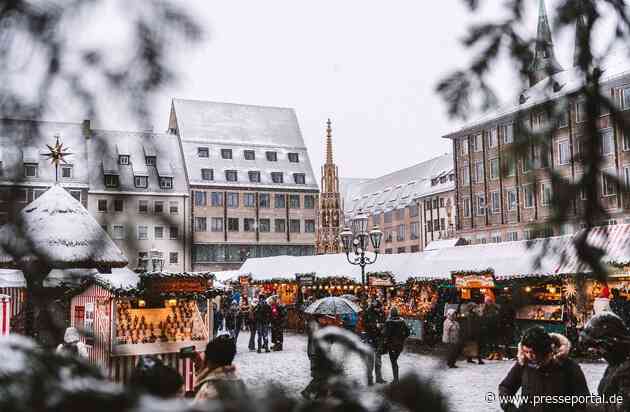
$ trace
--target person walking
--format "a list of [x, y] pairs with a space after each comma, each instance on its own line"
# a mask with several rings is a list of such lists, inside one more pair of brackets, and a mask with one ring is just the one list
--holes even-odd
[[231, 305], [226, 314], [225, 320], [226, 328], [231, 337], [237, 342], [238, 336], [240, 332], [241, 326], [241, 320], [240, 311], [237, 302], [233, 301]]
[[223, 313], [220, 306], [215, 303], [213, 303], [213, 336], [217, 336], [219, 330], [222, 329], [222, 325], [224, 317], [223, 318]]
[[256, 317], [255, 310], [257, 306], [258, 302], [256, 299], [253, 299], [251, 303], [247, 307], [246, 315], [247, 317], [247, 325], [249, 329], [250, 333], [250, 337], [248, 347], [251, 352], [256, 350], [255, 343], [256, 345]]
[[457, 368], [456, 362], [462, 347], [460, 340], [460, 326], [456, 318], [457, 311], [451, 307], [447, 312], [443, 325], [443, 331], [442, 342], [447, 345], [447, 366], [450, 368]]
[[494, 360], [498, 360], [502, 358], [498, 352], [497, 345], [498, 317], [499, 311], [498, 307], [491, 296], [485, 296], [484, 303], [480, 308], [480, 336], [479, 353], [480, 357], [483, 357], [485, 351], [487, 351], [487, 359]]
[[266, 301], [266, 297], [260, 294], [258, 303], [255, 309], [255, 313], [256, 329], [258, 337], [258, 341], [257, 352], [261, 354], [263, 347], [266, 352], [270, 352], [268, 342], [268, 338], [269, 326], [271, 318], [271, 309], [269, 305]]
[[234, 339], [226, 335], [222, 335], [215, 338], [208, 343], [205, 350], [205, 366], [198, 375], [194, 401], [196, 404], [208, 400], [233, 400], [240, 399], [246, 391], [245, 383], [238, 376], [236, 372], [236, 367], [232, 364], [236, 354], [236, 345]]
[[87, 347], [84, 343], [80, 341], [80, 337], [77, 328], [73, 327], [68, 327], [65, 332], [64, 337], [64, 342], [56, 347], [56, 353], [67, 354], [81, 358], [87, 359], [89, 355], [88, 352]]
[[[590, 392], [584, 375], [578, 363], [569, 358], [571, 344], [569, 340], [562, 335], [554, 333], [548, 333], [541, 327], [537, 326], [529, 329], [524, 333], [520, 343], [516, 362], [499, 385], [499, 397], [503, 400], [501, 404], [502, 409], [506, 411], [532, 412], [547, 411], [559, 412], [564, 411], [579, 411], [587, 405], [574, 405], [570, 403], [534, 404], [536, 399], [578, 396], [589, 396]], [[521, 389], [521, 398], [523, 402], [517, 409], [514, 403], [507, 401]]]
[[283, 347], [283, 325], [286, 318], [286, 311], [284, 306], [279, 302], [277, 297], [274, 297], [271, 302], [270, 308], [271, 310], [271, 331], [272, 351], [282, 351]]
[[367, 308], [364, 314], [364, 326], [368, 345], [372, 347], [372, 353], [368, 360], [369, 365], [368, 376], [368, 385], [374, 385], [374, 372], [376, 376], [376, 383], [386, 383], [382, 376], [382, 367], [381, 352], [382, 348], [381, 341], [382, 328], [384, 321], [384, 314], [381, 307], [380, 302], [373, 298]]
[[384, 346], [389, 355], [393, 374], [393, 383], [399, 383], [399, 367], [397, 361], [404, 348], [404, 344], [410, 333], [409, 327], [399, 315], [397, 307], [392, 307], [389, 319], [385, 322], [384, 329]]

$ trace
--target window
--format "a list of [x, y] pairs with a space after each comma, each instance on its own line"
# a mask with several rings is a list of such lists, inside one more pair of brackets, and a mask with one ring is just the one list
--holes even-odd
[[496, 191], [492, 191], [494, 192], [491, 192], [491, 212], [494, 213], [498, 213], [500, 210], [500, 192]]
[[515, 164], [515, 160], [512, 158], [508, 157], [505, 161], [505, 166], [506, 176], [511, 177], [509, 176], [514, 176], [516, 172]]
[[439, 231], [440, 229], [440, 220], [438, 219], [434, 219], [433, 224], [433, 230], [435, 231]]
[[630, 109], [630, 86], [629, 86], [622, 88], [621, 94], [622, 102], [622, 106], [623, 110]]
[[406, 253], [406, 247], [398, 247], [397, 249], [397, 253]]
[[271, 176], [273, 184], [274, 183], [283, 183], [283, 173], [281, 172], [271, 172]]
[[563, 128], [568, 126], [569, 122], [569, 118], [568, 113], [566, 110], [562, 110], [558, 115], [559, 116], [558, 121], [558, 128]]
[[494, 148], [498, 146], [498, 132], [496, 127], [492, 127], [488, 133], [488, 144], [489, 148]]
[[119, 177], [116, 175], [106, 175], [104, 176], [105, 182], [105, 186], [114, 188], [119, 186]]
[[169, 229], [169, 239], [178, 239], [179, 237], [179, 227], [177, 226], [170, 226]]
[[124, 240], [125, 238], [125, 227], [122, 225], [113, 225], [112, 228], [112, 238], [116, 240]]
[[290, 233], [300, 233], [300, 220], [298, 219], [291, 219], [289, 225]]
[[469, 168], [467, 163], [464, 163], [462, 173], [462, 180], [464, 185], [469, 185], [470, 181]]
[[148, 184], [148, 178], [145, 176], [135, 176], [134, 179], [134, 183], [135, 187], [140, 188], [147, 188]]
[[315, 220], [305, 220], [305, 227], [304, 229], [305, 233], [315, 233]]
[[418, 222], [414, 222], [410, 224], [410, 238], [411, 240], [415, 240], [419, 239], [419, 224]]
[[490, 240], [491, 243], [500, 243], [501, 241], [501, 233], [499, 232], [496, 232], [492, 233]]
[[148, 166], [155, 166], [156, 164], [156, 156], [145, 156], [145, 164]]
[[164, 211], [164, 201], [155, 201], [154, 204], [154, 214], [162, 214]]
[[38, 164], [29, 163], [25, 163], [24, 166], [24, 176], [30, 178], [34, 178], [38, 176]]
[[205, 217], [195, 217], [194, 222], [194, 231], [197, 232], [206, 232], [207, 230], [207, 218]]
[[295, 184], [305, 184], [305, 174], [303, 173], [294, 173], [293, 175]]
[[239, 219], [237, 218], [229, 218], [227, 219], [228, 223], [228, 231], [237, 232], [239, 231]]
[[266, 157], [267, 161], [271, 161], [276, 162], [277, 160], [277, 153], [272, 151], [267, 151], [266, 153]]
[[298, 163], [299, 161], [299, 154], [297, 153], [288, 153], [288, 156], [289, 162], [294, 163]]
[[286, 232], [286, 226], [285, 219], [275, 219], [274, 224], [276, 233], [281, 233]]
[[500, 174], [499, 165], [499, 159], [497, 158], [492, 158], [494, 159], [490, 159], [490, 179], [495, 180], [499, 178], [499, 172]]
[[256, 205], [255, 193], [244, 193], [243, 196], [243, 200], [244, 206], [250, 208], [254, 208]]
[[381, 215], [379, 214], [374, 214], [373, 216], [372, 214], [372, 219], [373, 225], [380, 225], [381, 223]]
[[209, 148], [207, 147], [198, 147], [198, 157], [203, 158], [208, 158], [209, 156]]
[[304, 208], [307, 209], [314, 209], [315, 205], [315, 199], [313, 195], [304, 195]]
[[522, 165], [523, 173], [526, 173], [530, 171], [534, 166], [535, 159], [534, 156], [533, 152], [531, 148], [528, 148], [525, 155], [522, 159]]
[[99, 199], [97, 202], [97, 210], [100, 212], [107, 212], [107, 200], [105, 199]]
[[570, 161], [570, 153], [569, 142], [567, 141], [563, 141], [558, 143], [558, 164], [560, 165], [564, 165], [569, 163]]
[[482, 161], [479, 161], [475, 162], [475, 170], [474, 168], [475, 176], [475, 182], [478, 183], [482, 183], [484, 180], [484, 170], [483, 163]]
[[114, 199], [114, 211], [117, 212], [123, 212], [124, 207], [124, 203], [122, 199]]
[[225, 172], [226, 180], [229, 182], [236, 182], [238, 179], [237, 171], [235, 170], [226, 170]]
[[71, 165], [65, 165], [61, 166], [61, 177], [64, 179], [71, 179], [73, 176], [73, 166]]
[[138, 212], [141, 213], [148, 213], [148, 200], [139, 200], [138, 203]]
[[544, 182], [546, 183], [541, 183], [541, 205], [546, 206], [550, 204], [552, 196], [552, 187], [550, 182]]
[[221, 192], [211, 192], [211, 206], [214, 207], [222, 207], [223, 205], [223, 193]]
[[177, 201], [170, 201], [169, 204], [169, 210], [170, 214], [178, 214], [179, 209], [179, 205]]
[[405, 240], [405, 225], [403, 224], [399, 224], [397, 230], [397, 241], [401, 241]]
[[129, 165], [129, 161], [130, 159], [129, 155], [119, 155], [118, 160], [119, 164], [122, 165]]
[[518, 239], [518, 233], [516, 232], [507, 232], [507, 241], [517, 241]]
[[232, 159], [232, 149], [221, 149], [221, 155], [222, 159]]
[[148, 226], [141, 225], [137, 227], [137, 239], [140, 240], [147, 240], [148, 238]]
[[244, 150], [244, 159], [247, 160], [255, 160], [255, 151], [253, 150]]
[[517, 190], [515, 189], [510, 189], [508, 190], [507, 191], [507, 196], [508, 210], [512, 211], [517, 209]]
[[527, 208], [533, 208], [534, 206], [534, 192], [531, 185], [525, 185], [523, 187], [524, 207]]
[[230, 208], [238, 208], [239, 206], [239, 193], [237, 192], [229, 192], [226, 194], [227, 198], [227, 207]]
[[154, 226], [154, 239], [163, 239], [164, 235], [164, 227], [162, 226]]
[[251, 218], [244, 218], [244, 225], [243, 225], [245, 233], [246, 232], [251, 232], [255, 231], [255, 219]]
[[463, 203], [463, 211], [464, 217], [470, 217], [471, 215], [470, 198], [464, 198]]
[[264, 218], [263, 219], [259, 219], [259, 231], [262, 232], [270, 232], [270, 219]]
[[215, 180], [214, 179], [213, 169], [207, 169], [203, 168], [205, 169], [201, 169], [201, 176], [202, 180], [209, 181]]
[[507, 125], [503, 125], [499, 126], [499, 137], [504, 144], [509, 144], [513, 142], [513, 124], [505, 124]]
[[419, 214], [419, 208], [417, 204], [412, 204], [414, 205], [409, 206], [409, 216], [412, 217], [417, 217]]
[[274, 207], [277, 208], [284, 208], [286, 207], [285, 196], [284, 194], [275, 194], [274, 197]]
[[392, 211], [388, 211], [384, 213], [384, 223], [391, 223], [392, 221], [393, 216], [393, 212]]
[[169, 255], [169, 263], [172, 264], [178, 264], [178, 252], [170, 252]]
[[624, 182], [627, 187], [630, 187], [630, 166], [626, 166], [623, 170], [624, 176]]
[[171, 177], [161, 177], [159, 178], [160, 188], [163, 189], [172, 189], [173, 187], [173, 178]]
[[461, 154], [464, 156], [468, 155], [468, 139], [466, 138], [462, 139], [461, 138], [460, 144]]
[[603, 155], [609, 155], [614, 153], [614, 140], [612, 127], [601, 132], [601, 151]]
[[260, 172], [258, 171], [249, 171], [248, 173], [249, 181], [255, 183], [260, 183]]
[[223, 218], [219, 217], [214, 217], [212, 218], [211, 219], [211, 231], [214, 232], [223, 232], [224, 230], [224, 226], [223, 222], [224, 222]]
[[259, 207], [262, 208], [269, 208], [270, 206], [270, 194], [266, 193], [261, 193], [259, 196]]
[[576, 105], [576, 122], [579, 123], [584, 122], [586, 119], [586, 113], [585, 102], [581, 101], [583, 102], [577, 102]]
[[201, 207], [206, 206], [207, 202], [207, 193], [204, 191], [195, 191], [194, 194], [194, 198], [195, 206], [199, 206]]
[[603, 174], [602, 175], [602, 192], [603, 196], [611, 196], [616, 194], [616, 183], [613, 177], [605, 173]]
[[623, 150], [626, 151], [630, 150], [630, 134], [627, 134], [623, 132], [623, 130], [622, 129], [623, 136], [622, 138]]
[[292, 209], [299, 209], [300, 207], [300, 196], [298, 195], [289, 195], [289, 207]]
[[420, 251], [419, 246], [417, 245], [412, 245], [410, 249], [411, 251], [411, 253], [416, 253]]
[[485, 194], [477, 194], [476, 197], [476, 215], [479, 216], [483, 216], [485, 213]]
[[473, 136], [471, 142], [473, 152], [478, 152], [482, 150], [482, 136], [481, 134], [477, 134]]

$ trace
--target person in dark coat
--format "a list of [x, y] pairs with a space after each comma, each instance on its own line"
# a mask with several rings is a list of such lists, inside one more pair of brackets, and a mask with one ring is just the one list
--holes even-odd
[[250, 332], [250, 337], [248, 347], [251, 352], [256, 350], [255, 343], [256, 345], [256, 324], [255, 309], [258, 303], [254, 298], [247, 306], [245, 310], [245, 313], [247, 325]]
[[213, 315], [214, 313], [213, 322], [213, 336], [217, 336], [219, 330], [222, 329], [222, 325], [224, 317], [223, 314], [222, 310], [218, 304], [217, 306], [214, 302], [213, 305]]
[[266, 352], [270, 352], [268, 341], [269, 326], [271, 319], [271, 309], [269, 305], [266, 301], [266, 297], [264, 295], [260, 295], [258, 304], [255, 309], [256, 330], [258, 335], [258, 343], [257, 352], [261, 354], [263, 347]]
[[382, 377], [381, 345], [382, 329], [384, 322], [384, 314], [380, 302], [373, 298], [364, 313], [364, 324], [367, 340], [367, 344], [371, 346], [373, 350], [372, 355], [368, 361], [370, 366], [368, 373], [368, 385], [374, 385], [373, 374], [375, 371], [377, 383], [387, 383]]
[[[569, 358], [571, 344], [569, 340], [562, 335], [554, 333], [549, 334], [541, 327], [532, 327], [525, 332], [518, 347], [517, 360], [499, 386], [499, 396], [503, 399], [501, 405], [504, 411], [534, 412], [551, 411], [555, 412], [584, 410], [585, 405], [572, 405], [568, 403], [534, 404], [536, 398], [542, 402], [540, 397], [549, 396], [589, 396], [590, 394], [586, 380], [578, 363]], [[527, 397], [527, 402], [517, 408], [514, 403], [505, 400], [516, 394], [520, 388], [522, 397]]]
[[628, 302], [620, 296], [619, 290], [614, 287], [611, 291], [612, 297], [610, 301], [610, 306], [612, 311], [623, 320], [627, 326], [629, 321], [628, 316], [630, 315], [629, 311]]
[[630, 410], [630, 332], [621, 318], [613, 313], [603, 312], [589, 319], [579, 338], [582, 345], [595, 349], [607, 362], [608, 366], [598, 386], [598, 394], [610, 400], [612, 396], [619, 396], [622, 401], [606, 404], [600, 404], [594, 410], [606, 412], [624, 412]]
[[405, 341], [410, 336], [410, 331], [408, 326], [403, 319], [399, 317], [398, 309], [396, 307], [392, 307], [389, 318], [385, 323], [383, 336], [385, 349], [389, 355], [390, 361], [392, 366], [393, 378], [394, 383], [399, 383], [399, 369], [397, 361], [403, 350]]
[[516, 318], [516, 311], [512, 302], [505, 298], [503, 298], [499, 303], [498, 326], [497, 333], [498, 337], [498, 341], [503, 348], [502, 349], [501, 358], [511, 358], [510, 353], [510, 347], [514, 341]]
[[233, 301], [231, 306], [228, 310], [225, 317], [225, 322], [226, 328], [236, 344], [241, 328], [242, 320], [240, 315], [240, 311], [237, 302]]
[[282, 351], [283, 347], [283, 328], [286, 317], [286, 310], [284, 306], [279, 302], [276, 296], [272, 301], [270, 306], [271, 310], [271, 334], [272, 348], [270, 348], [274, 351]]
[[139, 359], [137, 364], [130, 377], [129, 385], [136, 390], [143, 391], [156, 397], [165, 398], [175, 397], [182, 387], [184, 381], [177, 371], [171, 367], [166, 365], [155, 355], [142, 355]]

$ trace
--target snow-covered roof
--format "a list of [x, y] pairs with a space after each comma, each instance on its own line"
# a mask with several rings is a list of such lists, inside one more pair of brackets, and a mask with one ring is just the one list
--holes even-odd
[[[177, 136], [169, 134], [104, 130], [94, 129], [87, 145], [88, 155], [93, 159], [90, 163], [89, 182], [91, 191], [134, 192], [165, 193], [187, 193], [187, 187], [183, 159], [179, 145]], [[105, 186], [104, 174], [113, 174], [119, 176], [119, 186], [115, 188], [109, 188]], [[173, 177], [173, 187], [169, 189], [160, 188], [159, 177]], [[147, 188], [135, 187], [134, 176], [148, 176]], [[129, 166], [118, 164], [118, 157], [121, 153], [130, 156]], [[155, 156], [155, 166], [147, 166], [146, 161], [146, 156]]]
[[127, 265], [127, 259], [103, 229], [81, 204], [64, 189], [55, 185], [21, 210], [18, 216], [19, 228], [12, 224], [6, 224], [0, 228], [0, 259], [6, 267], [7, 261], [21, 264], [38, 260], [46, 262], [50, 267], [63, 269], [68, 268], [119, 267]]
[[10, 269], [0, 269], [0, 288], [26, 288], [26, 281], [23, 275], [22, 271], [18, 270]]
[[[171, 118], [181, 139], [190, 184], [212, 186], [228, 184], [234, 186], [310, 189], [317, 190], [318, 186], [298, 123], [294, 109], [178, 99], [173, 99]], [[213, 169], [213, 181], [202, 180], [202, 169]], [[283, 183], [272, 183], [271, 172], [283, 172]], [[226, 174], [227, 170], [236, 170], [238, 177], [237, 182], [227, 181]], [[260, 172], [260, 183], [250, 182], [248, 172]], [[222, 159], [221, 149], [232, 149], [232, 159]], [[244, 150], [252, 150], [255, 154], [255, 160], [244, 160]], [[305, 184], [295, 183], [294, 174], [304, 174]], [[265, 157], [268, 151], [277, 153], [277, 161], [270, 161]], [[295, 163], [289, 162], [288, 153], [297, 153], [299, 161]], [[198, 152], [200, 148], [207, 149], [209, 157], [200, 157]]]
[[[344, 197], [344, 213], [346, 218], [351, 218], [355, 215], [361, 213], [373, 214], [406, 207], [414, 202], [414, 200], [432, 193], [439, 193], [454, 190], [454, 180], [449, 180], [448, 175], [453, 173], [453, 154], [445, 154], [410, 167], [376, 178], [359, 183], [354, 187], [346, 186]], [[439, 176], [446, 176], [446, 183], [439, 183]], [[431, 182], [438, 177], [436, 185]]]
[[123, 268], [116, 268], [112, 269], [110, 274], [98, 274], [95, 278], [97, 282], [112, 289], [122, 289], [127, 290], [136, 288], [140, 282], [140, 275], [137, 273], [131, 270], [127, 266]]
[[424, 251], [436, 250], [446, 248], [465, 245], [466, 243], [465, 239], [461, 238], [453, 238], [451, 239], [435, 240], [430, 242], [424, 247]]

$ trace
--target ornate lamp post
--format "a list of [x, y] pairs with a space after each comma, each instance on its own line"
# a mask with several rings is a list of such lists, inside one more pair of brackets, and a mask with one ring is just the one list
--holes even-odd
[[[368, 223], [368, 219], [367, 215], [359, 215], [351, 221], [352, 229], [345, 227], [340, 234], [342, 240], [344, 252], [349, 263], [353, 265], [357, 265], [361, 266], [362, 284], [364, 287], [366, 283], [365, 274], [365, 266], [376, 262], [378, 255], [383, 234], [380, 230], [378, 226], [374, 226], [372, 230], [368, 233], [367, 229]], [[366, 249], [371, 241], [375, 256], [371, 259], [365, 255]], [[352, 247], [353, 257], [349, 258]]]

